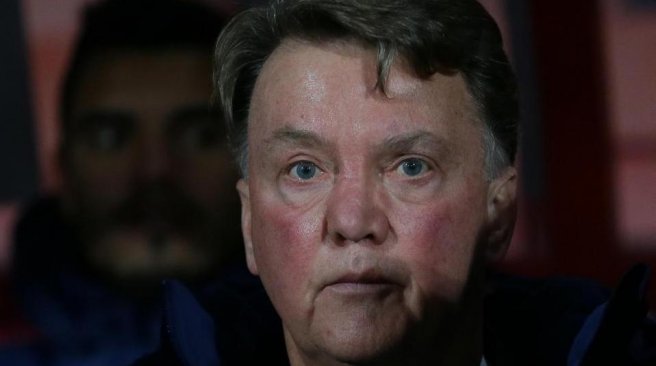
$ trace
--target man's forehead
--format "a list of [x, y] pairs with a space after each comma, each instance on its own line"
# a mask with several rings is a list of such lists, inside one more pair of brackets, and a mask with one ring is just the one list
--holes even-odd
[[[148, 75], [154, 75], [168, 68], [172, 69], [169, 73], [183, 72], [189, 77], [196, 73], [206, 75], [204, 79], [208, 79], [207, 75], [211, 72], [211, 59], [209, 51], [205, 49], [184, 47], [179, 48], [146, 49], [118, 48], [111, 47], [92, 51], [85, 59], [81, 65], [81, 78], [91, 78], [109, 81], [123, 77], [128, 78], [131, 73], [142, 73]], [[167, 77], [166, 73], [162, 73], [161, 77]]]
[[210, 57], [204, 52], [197, 49], [185, 49], [154, 51], [143, 51], [116, 49], [109, 49], [93, 54], [86, 63], [76, 84], [72, 106], [74, 111], [81, 108], [104, 107], [123, 108], [144, 105], [162, 106], [184, 104], [197, 104], [208, 101], [211, 91], [210, 72], [211, 74]]
[[[275, 86], [284, 79], [292, 79], [292, 83], [314, 93], [311, 98], [317, 98], [326, 93], [326, 85], [320, 82], [328, 76], [339, 78], [341, 67], [355, 68], [359, 69], [362, 87], [369, 92], [373, 93], [377, 92], [377, 50], [372, 47], [353, 40], [331, 40], [319, 41], [299, 39], [284, 40], [273, 52], [264, 65], [258, 81], [264, 76], [276, 75], [268, 81]], [[387, 79], [385, 91], [386, 96], [391, 98], [413, 97], [426, 81], [416, 76], [403, 57], [398, 56], [393, 59], [393, 64]], [[339, 65], [334, 64], [338, 58]], [[338, 87], [338, 82], [332, 85]], [[270, 75], [266, 75], [267, 69]]]
[[[297, 118], [309, 122], [329, 119], [340, 113], [340, 107], [358, 112], [357, 104], [368, 100], [379, 106], [372, 113], [383, 119], [410, 120], [417, 117], [421, 119], [442, 120], [456, 116], [463, 116], [467, 119], [477, 119], [474, 105], [461, 74], [436, 74], [427, 79], [418, 78], [400, 58], [391, 68], [383, 93], [377, 86], [377, 65], [376, 52], [357, 43], [344, 41], [314, 42], [299, 40], [286, 40], [273, 53], [264, 65], [254, 88], [249, 119]], [[410, 115], [400, 116], [401, 110]], [[401, 106], [401, 108], [388, 108], [393, 105]], [[280, 121], [286, 123], [296, 121]]]

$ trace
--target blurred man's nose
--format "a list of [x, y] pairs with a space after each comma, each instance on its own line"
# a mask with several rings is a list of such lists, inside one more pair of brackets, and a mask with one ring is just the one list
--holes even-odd
[[153, 181], [158, 181], [164, 179], [169, 178], [171, 173], [171, 158], [169, 148], [165, 134], [158, 131], [151, 130], [143, 133], [139, 140], [139, 145], [135, 165], [136, 175], [142, 181], [148, 182]]
[[390, 230], [390, 224], [375, 183], [375, 178], [367, 179], [362, 175], [346, 177], [338, 177], [328, 200], [327, 206], [326, 219], [327, 234], [336, 245], [346, 245], [350, 243], [382, 244], [386, 239]]

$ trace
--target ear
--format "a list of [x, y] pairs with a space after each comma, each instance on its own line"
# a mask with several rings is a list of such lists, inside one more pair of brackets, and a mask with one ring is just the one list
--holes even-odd
[[487, 262], [493, 262], [502, 259], [506, 252], [511, 241], [515, 223], [517, 206], [516, 201], [517, 179], [517, 172], [515, 166], [510, 166], [504, 170], [504, 172], [490, 183], [488, 190], [488, 201], [487, 205], [488, 215], [488, 236], [486, 252]]
[[251, 220], [251, 215], [250, 194], [247, 180], [242, 178], [237, 183], [237, 191], [238, 191], [241, 203], [241, 222], [246, 259], [249, 270], [252, 274], [257, 275], [258, 273], [257, 266], [254, 257], [252, 241]]

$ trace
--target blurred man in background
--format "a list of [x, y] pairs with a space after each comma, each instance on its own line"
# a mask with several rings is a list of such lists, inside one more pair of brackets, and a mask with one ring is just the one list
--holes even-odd
[[194, 278], [207, 274], [219, 264], [228, 260], [238, 247], [238, 233], [235, 229], [233, 184], [235, 175], [226, 147], [221, 120], [209, 112], [208, 98], [211, 93], [209, 50], [223, 22], [207, 10], [173, 2], [129, 2], [114, 1], [88, 13], [86, 26], [64, 86], [62, 104], [63, 137], [61, 147], [61, 163], [65, 178], [60, 211], [75, 228], [81, 246], [78, 251], [92, 268], [121, 287], [128, 278], [132, 286], [147, 284], [164, 276]]
[[227, 149], [222, 121], [211, 113], [208, 104], [211, 91], [211, 49], [225, 20], [199, 4], [170, 0], [144, 1], [114, 0], [87, 8], [77, 44], [62, 88], [60, 160], [64, 186], [60, 196], [41, 199], [27, 211], [16, 228], [13, 268], [13, 286], [17, 295], [16, 303], [33, 334], [32, 342], [14, 344], [0, 352], [0, 364], [63, 364], [112, 365], [128, 363], [157, 344], [160, 329], [161, 308], [157, 297], [161, 279], [171, 277], [181, 278], [200, 287], [227, 272], [232, 276], [240, 271], [231, 264], [241, 258], [238, 200], [234, 187], [237, 175]]

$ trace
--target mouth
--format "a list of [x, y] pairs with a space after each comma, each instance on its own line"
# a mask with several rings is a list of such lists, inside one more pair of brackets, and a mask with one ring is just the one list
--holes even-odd
[[377, 271], [367, 271], [359, 273], [347, 273], [328, 283], [324, 288], [325, 290], [343, 295], [359, 295], [372, 294], [396, 290], [401, 287], [399, 283]]

